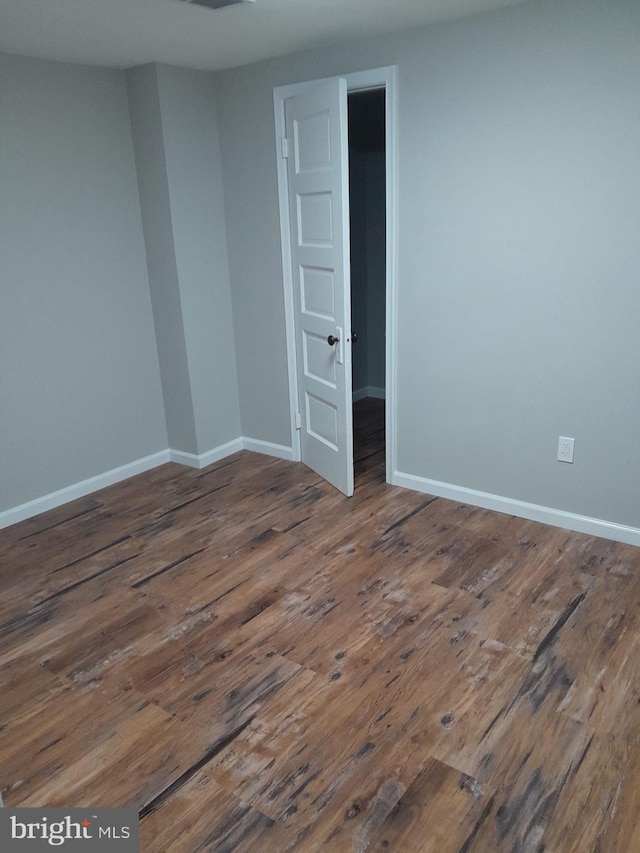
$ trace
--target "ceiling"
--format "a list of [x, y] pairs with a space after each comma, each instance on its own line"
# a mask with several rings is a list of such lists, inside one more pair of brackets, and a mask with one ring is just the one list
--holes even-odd
[[257, 0], [215, 10], [175, 0], [0, 0], [0, 51], [71, 62], [122, 68], [156, 61], [192, 68], [219, 70], [297, 51], [408, 28], [450, 18], [515, 4], [524, 0]]

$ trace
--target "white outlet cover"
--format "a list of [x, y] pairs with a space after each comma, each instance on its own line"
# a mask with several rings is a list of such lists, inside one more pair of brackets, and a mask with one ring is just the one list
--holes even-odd
[[573, 463], [574, 459], [574, 450], [575, 438], [570, 437], [559, 436], [558, 446], [557, 461], [568, 463]]

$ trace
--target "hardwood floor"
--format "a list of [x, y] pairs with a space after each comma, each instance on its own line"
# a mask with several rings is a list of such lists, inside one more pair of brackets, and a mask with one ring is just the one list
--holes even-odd
[[366, 401], [356, 406], [356, 494], [348, 501], [303, 466], [243, 452], [199, 472], [170, 464], [0, 532], [0, 783], [7, 806], [134, 806], [140, 811], [142, 851], [459, 851], [627, 852], [640, 849], [640, 550], [385, 485], [381, 403]]

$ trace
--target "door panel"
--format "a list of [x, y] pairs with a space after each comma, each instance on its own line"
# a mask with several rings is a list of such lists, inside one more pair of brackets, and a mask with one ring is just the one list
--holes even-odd
[[305, 330], [303, 334], [304, 371], [306, 375], [327, 385], [332, 388], [336, 387], [337, 379], [336, 360], [332, 351], [328, 346], [325, 337]]
[[335, 306], [333, 276], [333, 270], [314, 267], [301, 268], [301, 305], [302, 311], [309, 315], [334, 321], [335, 316]]
[[338, 444], [339, 440], [338, 429], [337, 406], [333, 405], [325, 399], [317, 397], [307, 391], [306, 396], [306, 402], [308, 429], [309, 434], [334, 451], [338, 451]]
[[[288, 181], [298, 376], [298, 390], [301, 412], [301, 460], [347, 495], [353, 494], [353, 454], [350, 321], [347, 98], [346, 80], [334, 79], [318, 84], [302, 95], [288, 99], [285, 106], [287, 138], [291, 149], [288, 161]], [[340, 340], [330, 345], [330, 336]]]
[[297, 195], [298, 207], [297, 215], [298, 223], [298, 242], [300, 247], [316, 247], [333, 248], [333, 222], [332, 199], [330, 193], [305, 193]]

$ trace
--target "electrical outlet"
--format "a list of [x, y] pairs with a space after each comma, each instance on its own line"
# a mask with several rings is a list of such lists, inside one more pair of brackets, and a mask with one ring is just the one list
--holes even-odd
[[574, 450], [575, 438], [567, 437], [559, 436], [557, 459], [559, 462], [573, 463], [574, 459]]

